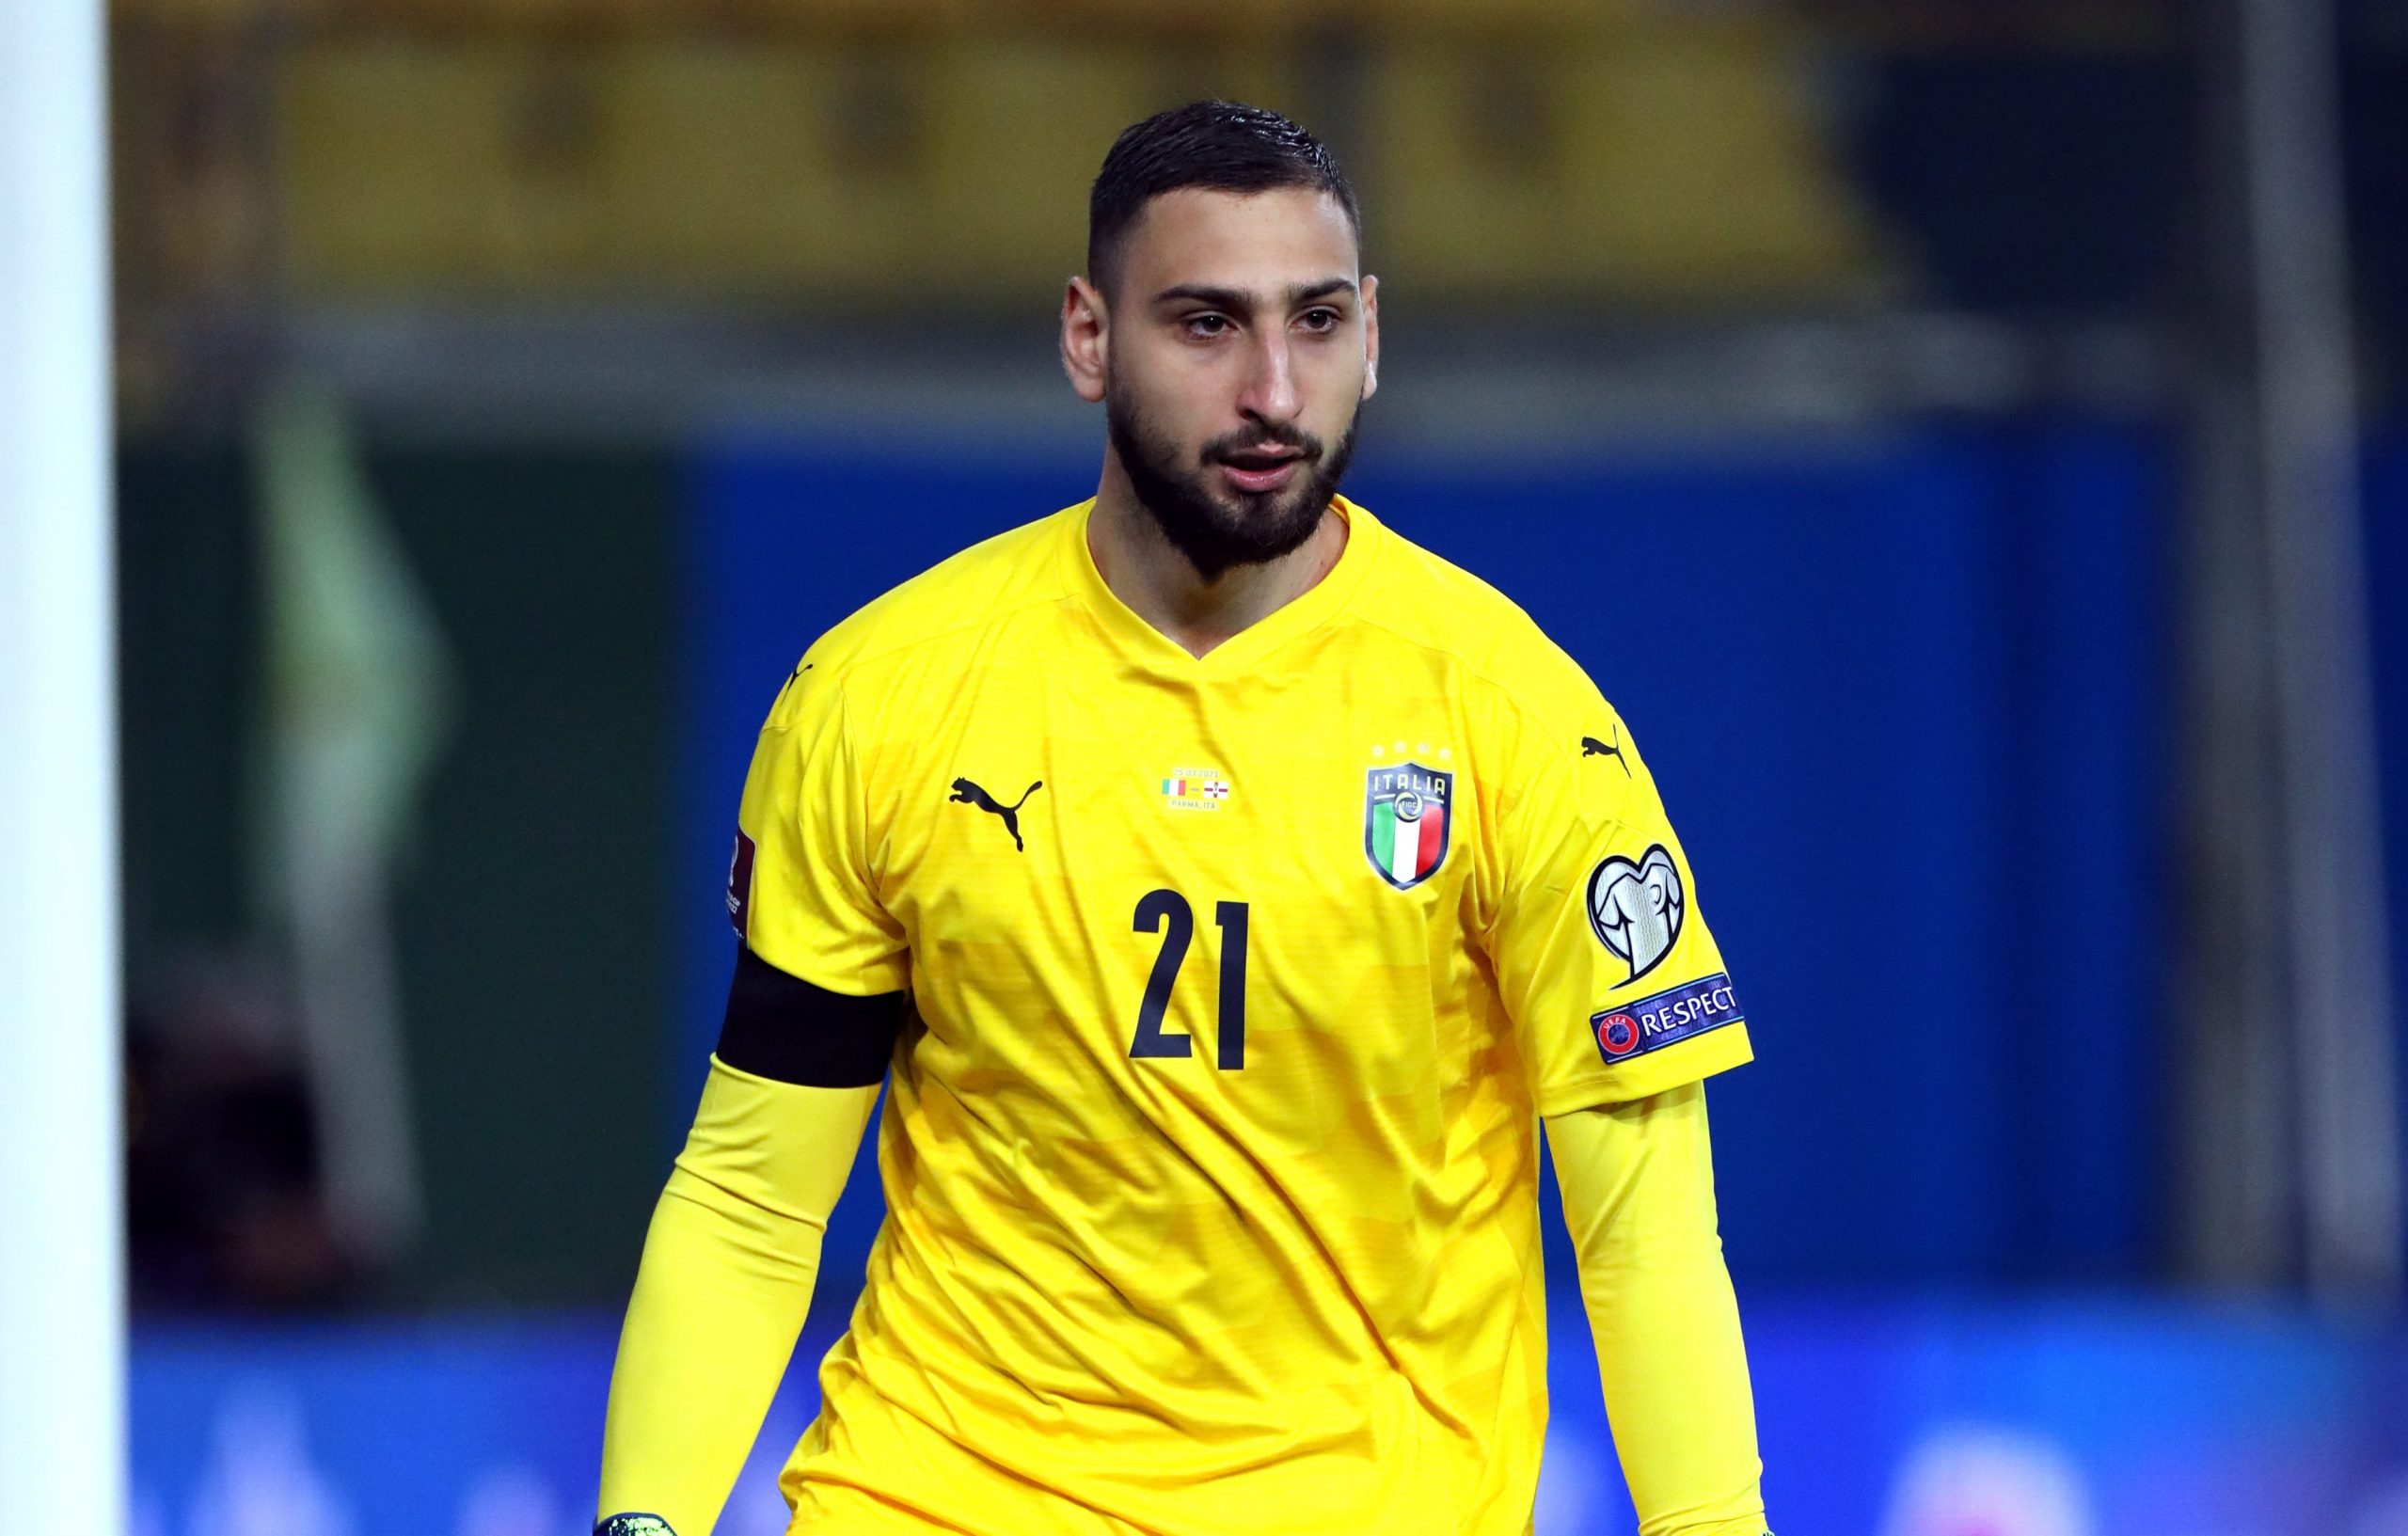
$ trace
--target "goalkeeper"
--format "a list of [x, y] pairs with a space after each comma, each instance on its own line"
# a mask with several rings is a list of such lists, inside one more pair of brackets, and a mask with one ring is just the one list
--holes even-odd
[[725, 1018], [694, 1127], [652, 1220], [611, 1384], [600, 1500], [606, 1532], [707, 1536], [792, 1352], [816, 1283], [823, 1228], [884, 1083], [878, 1156], [887, 1211], [850, 1325], [818, 1368], [822, 1407], [783, 1473], [794, 1531], [811, 1536], [1281, 1536], [1291, 1533], [1527, 1536], [1547, 1414], [1538, 1131], [1552, 1148], [1614, 1435], [1644, 1536], [1763, 1536], [1764, 1510], [1745, 1351], [1717, 1230], [1703, 1079], [1751, 1059], [1747, 1022], [1651, 774], [1618, 714], [1521, 610], [1337, 492], [1379, 363], [1378, 281], [1362, 272], [1354, 193], [1320, 143], [1274, 113], [1211, 102], [1160, 115], [1122, 134], [1091, 189], [1086, 271], [1064, 293], [1060, 351], [1074, 389], [1105, 407], [1106, 451], [1094, 498], [988, 540], [877, 600], [814, 643], [769, 710], [739, 808], [728, 902], [739, 942]]

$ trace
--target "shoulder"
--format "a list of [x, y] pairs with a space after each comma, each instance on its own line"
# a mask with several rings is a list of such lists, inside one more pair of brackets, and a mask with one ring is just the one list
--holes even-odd
[[1078, 510], [1074, 506], [976, 543], [880, 594], [829, 629], [811, 644], [796, 666], [794, 679], [808, 679], [809, 689], [788, 688], [771, 716], [772, 725], [808, 695], [826, 695], [880, 671], [885, 663], [963, 641], [1032, 607], [1057, 602], [1064, 596], [1058, 561], [1058, 543]]
[[1378, 525], [1383, 545], [1374, 592], [1359, 607], [1360, 617], [1409, 643], [1450, 657], [1466, 689], [1527, 721], [1578, 721], [1580, 730], [1611, 712], [1584, 669], [1517, 604], [1488, 582], [1384, 525]]
[[1651, 826], [1662, 818], [1654, 781], [1618, 709], [1605, 698], [1585, 669], [1525, 610], [1485, 580], [1385, 529], [1376, 595], [1358, 605], [1367, 621], [1441, 657], [1448, 679], [1464, 705], [1475, 755], [1486, 760], [1492, 771], [1483, 780], [1514, 800], [1541, 808], [1522, 821], [1542, 843], [1560, 839], [1562, 818]]

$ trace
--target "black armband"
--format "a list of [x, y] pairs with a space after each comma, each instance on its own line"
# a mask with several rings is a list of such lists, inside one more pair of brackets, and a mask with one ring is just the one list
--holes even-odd
[[902, 991], [857, 997], [826, 990], [782, 972], [740, 945], [716, 1053], [728, 1066], [762, 1078], [802, 1085], [841, 1088], [879, 1085], [886, 1072], [904, 1017]]
[[667, 1522], [655, 1514], [626, 1512], [607, 1516], [595, 1526], [594, 1536], [677, 1536]]

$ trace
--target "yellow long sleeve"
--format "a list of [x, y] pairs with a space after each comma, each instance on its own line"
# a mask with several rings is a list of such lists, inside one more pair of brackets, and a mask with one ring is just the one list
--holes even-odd
[[647, 1512], [666, 1520], [680, 1536], [708, 1536], [790, 1358], [809, 1307], [825, 1229], [877, 1098], [878, 1087], [821, 1088], [774, 1082], [729, 1068], [714, 1056], [696, 1118], [652, 1218], [611, 1379], [604, 1439], [600, 1512]]
[[1737, 1311], [1719, 1238], [1703, 1086], [1695, 1082], [1634, 1101], [1551, 1116], [1545, 1123], [1596, 1349], [1608, 1419], [1643, 1536], [1761, 1536], [1766, 1528], [1752, 1399]]

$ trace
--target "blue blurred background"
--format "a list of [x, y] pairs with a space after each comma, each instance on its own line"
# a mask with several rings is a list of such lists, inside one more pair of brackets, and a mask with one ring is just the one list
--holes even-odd
[[[965, 544], [1088, 495], [1101, 435], [1054, 367], [1051, 315], [1084, 245], [1084, 190], [1115, 130], [1157, 106], [1217, 92], [1288, 109], [1335, 143], [1362, 185], [1387, 350], [1348, 493], [1516, 599], [1590, 671], [1646, 747], [1751, 1011], [1759, 1061], [1711, 1085], [1723, 1232], [1751, 1340], [1774, 1524], [1788, 1536], [2398, 1536], [2408, 1531], [2399, 974], [2407, 942], [2408, 725], [2408, 4], [2297, 5], [2288, 44], [2249, 0], [1327, 3], [830, 6], [119, 0], [115, 45], [135, 1512], [145, 1536], [564, 1536], [588, 1525], [615, 1315], [714, 1037], [730, 958], [720, 897], [733, 806], [759, 717], [803, 645], [858, 604]], [[1555, 1395], [1539, 1533], [1631, 1529], [1549, 1189]], [[813, 1409], [810, 1370], [848, 1313], [880, 1209], [866, 1156], [832, 1225], [812, 1327], [723, 1529], [783, 1529], [770, 1474]]]

